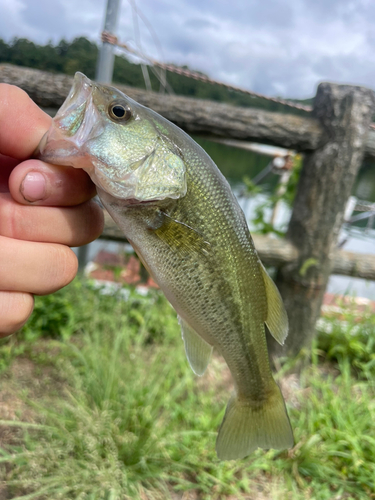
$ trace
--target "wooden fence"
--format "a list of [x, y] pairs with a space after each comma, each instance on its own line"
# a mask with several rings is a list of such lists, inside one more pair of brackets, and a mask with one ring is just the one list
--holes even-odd
[[[323, 83], [319, 85], [312, 112], [302, 116], [263, 111], [252, 108], [244, 108], [208, 101], [176, 96], [167, 96], [119, 85], [118, 87], [135, 100], [153, 109], [188, 132], [203, 135], [209, 138], [224, 138], [239, 141], [252, 141], [296, 150], [304, 154], [304, 162], [286, 240], [278, 240], [267, 237], [254, 236], [254, 240], [261, 258], [267, 264], [275, 265], [279, 268], [276, 282], [282, 295], [289, 316], [290, 330], [286, 346], [281, 349], [271, 342], [271, 349], [276, 353], [295, 354], [305, 345], [309, 345], [314, 333], [328, 279], [331, 272], [375, 280], [375, 260], [374, 256], [336, 250], [338, 234], [342, 224], [345, 207], [364, 156], [375, 159], [375, 130], [369, 126], [375, 110], [375, 100], [373, 91], [360, 87]], [[72, 84], [72, 77], [4, 64], [0, 66], [0, 81], [17, 85], [25, 90], [39, 106], [57, 109], [64, 100]], [[122, 238], [112, 223], [107, 221], [103, 236], [112, 239]]]

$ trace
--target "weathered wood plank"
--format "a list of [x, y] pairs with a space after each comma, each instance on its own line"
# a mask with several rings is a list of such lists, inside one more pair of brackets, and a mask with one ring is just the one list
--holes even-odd
[[[263, 263], [268, 266], [274, 266], [278, 268], [292, 264], [298, 260], [298, 250], [289, 242], [285, 239], [280, 239], [261, 235], [253, 234], [253, 239], [258, 253]], [[335, 250], [332, 257], [333, 262], [332, 269], [332, 273], [371, 280], [375, 280], [375, 255], [355, 253], [341, 250]], [[127, 240], [122, 232], [113, 221], [107, 212], [105, 212], [105, 228], [100, 238], [122, 242]]]
[[375, 255], [371, 254], [363, 254], [340, 250], [334, 253], [332, 260], [332, 273], [335, 274], [371, 280], [375, 280]]
[[[243, 108], [211, 101], [178, 96], [169, 96], [121, 85], [116, 86], [132, 98], [144, 105], [151, 108], [190, 133], [200, 134], [215, 138], [229, 138], [244, 141], [251, 141], [263, 143], [303, 152], [315, 149], [327, 140], [326, 134], [319, 121], [311, 116], [303, 117], [260, 110], [253, 108]], [[56, 109], [61, 106], [72, 84], [72, 77], [65, 75], [46, 72], [34, 69], [5, 64], [0, 64], [0, 82], [14, 84], [25, 90], [38, 105], [44, 108], [52, 108]], [[368, 134], [365, 149], [365, 155], [375, 159], [375, 129], [371, 129]]]
[[[153, 109], [189, 133], [202, 134], [213, 137], [220, 137], [259, 142], [302, 151], [313, 150], [325, 140], [324, 132], [317, 119], [264, 111], [251, 108], [243, 108], [211, 101], [177, 96], [162, 95], [154, 92], [147, 92], [136, 88], [118, 85], [118, 88], [140, 103]], [[0, 82], [14, 84], [25, 90], [39, 106], [47, 108], [57, 108], [61, 106], [72, 84], [72, 77], [60, 74], [54, 74], [34, 69], [4, 64], [0, 64]]]

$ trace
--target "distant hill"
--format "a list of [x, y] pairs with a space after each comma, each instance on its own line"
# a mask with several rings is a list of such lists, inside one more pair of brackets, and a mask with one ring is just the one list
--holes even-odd
[[[83, 37], [79, 37], [70, 42], [63, 39], [56, 45], [49, 44], [45, 45], [38, 45], [33, 42], [23, 38], [15, 38], [9, 44], [0, 38], [0, 63], [4, 62], [48, 71], [72, 75], [77, 71], [83, 72], [90, 78], [94, 78], [98, 53], [98, 45]], [[244, 94], [240, 92], [229, 90], [224, 87], [195, 80], [175, 73], [167, 72], [167, 80], [176, 94], [228, 103], [239, 106], [252, 107], [273, 111], [286, 112], [301, 115], [307, 114], [303, 111], [287, 107], [281, 104]], [[140, 65], [128, 61], [125, 57], [115, 56], [113, 81], [144, 89], [145, 85]], [[161, 84], [150, 70], [150, 77], [153, 89], [158, 90]], [[312, 99], [293, 101], [305, 104], [312, 104]]]

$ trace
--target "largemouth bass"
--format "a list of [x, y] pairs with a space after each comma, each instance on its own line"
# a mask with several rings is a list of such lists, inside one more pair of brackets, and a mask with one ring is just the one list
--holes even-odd
[[245, 218], [226, 180], [204, 150], [179, 128], [151, 110], [137, 103], [115, 88], [94, 83], [81, 73], [77, 73], [71, 91], [39, 146], [39, 157], [47, 162], [84, 169], [96, 185], [98, 194], [103, 204], [125, 235], [178, 314], [188, 361], [196, 374], [203, 375], [214, 347], [222, 354], [234, 379], [235, 391], [229, 402], [218, 435], [216, 448], [219, 459], [233, 459], [245, 457], [258, 447], [282, 449], [293, 446], [293, 437], [283, 398], [270, 370], [265, 334], [265, 323], [278, 343], [283, 343], [288, 332], [288, 320], [279, 292], [258, 258]]

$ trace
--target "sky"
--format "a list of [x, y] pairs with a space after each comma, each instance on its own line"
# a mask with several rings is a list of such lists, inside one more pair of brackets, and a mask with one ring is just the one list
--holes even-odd
[[[317, 84], [322, 81], [329, 81], [375, 87], [375, 2], [371, 0], [122, 0], [117, 34], [120, 40], [135, 45], [135, 36], [131, 3], [137, 1], [137, 7], [151, 26], [162, 48], [161, 54], [144, 22], [139, 20], [142, 49], [148, 55], [162, 61], [202, 71], [215, 79], [268, 95], [295, 98], [305, 98], [315, 95]], [[27, 38], [42, 45], [49, 40], [56, 42], [63, 38], [70, 40], [78, 36], [85, 36], [99, 44], [107, 0], [0, 0], [0, 37], [8, 41], [15, 37]]]

